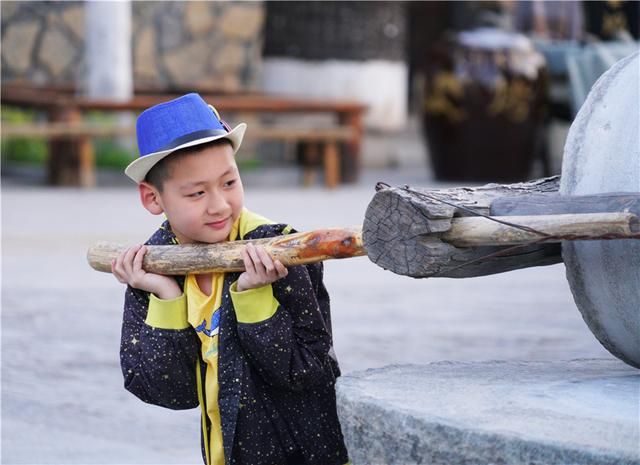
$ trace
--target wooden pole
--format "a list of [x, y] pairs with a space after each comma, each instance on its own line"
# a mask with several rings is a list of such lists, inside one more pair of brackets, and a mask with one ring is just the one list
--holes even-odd
[[[271, 238], [251, 240], [254, 245], [261, 245], [274, 259], [278, 259], [286, 266], [300, 265], [332, 259], [353, 257], [366, 255], [362, 243], [361, 228], [342, 228], [326, 229], [297, 233]], [[212, 244], [195, 244], [156, 246], [149, 246], [143, 262], [143, 269], [149, 272], [170, 275], [181, 275], [192, 273], [225, 272], [244, 271], [241, 250], [250, 241], [234, 241]], [[111, 272], [111, 263], [127, 246], [105, 242], [100, 242], [89, 249], [87, 256], [89, 264], [98, 271]]]
[[465, 217], [452, 220], [450, 229], [441, 235], [441, 239], [457, 247], [499, 246], [525, 244], [541, 240], [545, 242], [560, 242], [564, 240], [593, 240], [607, 238], [640, 238], [640, 222], [637, 216], [631, 213], [616, 212], [608, 213], [566, 214], [527, 216], [512, 216], [494, 217], [494, 219], [523, 226], [550, 235], [546, 237], [533, 231], [520, 229], [509, 225], [496, 222], [483, 217]]
[[[588, 240], [622, 238], [640, 238], [640, 220], [633, 213], [615, 212], [605, 213], [516, 216], [494, 217], [500, 221], [506, 221], [542, 232], [550, 236], [544, 236], [532, 231], [526, 231], [481, 217], [452, 218], [450, 229], [443, 233], [432, 233], [454, 247], [498, 246], [530, 243], [542, 239], [549, 242], [560, 242], [564, 240]], [[362, 240], [362, 228], [355, 227], [317, 230], [264, 239], [252, 240], [255, 245], [262, 245], [272, 257], [279, 260], [286, 266], [299, 265], [333, 259], [367, 255]], [[250, 241], [234, 241], [214, 244], [192, 244], [168, 246], [149, 246], [142, 267], [149, 272], [171, 275], [181, 275], [189, 273], [244, 271], [240, 250]], [[87, 258], [91, 266], [98, 271], [111, 272], [111, 263], [127, 246], [102, 242], [90, 247]]]
[[324, 146], [323, 161], [325, 180], [325, 185], [329, 188], [336, 188], [339, 182], [339, 170], [340, 172], [339, 164], [340, 160], [339, 159], [337, 144], [334, 142], [327, 142]]

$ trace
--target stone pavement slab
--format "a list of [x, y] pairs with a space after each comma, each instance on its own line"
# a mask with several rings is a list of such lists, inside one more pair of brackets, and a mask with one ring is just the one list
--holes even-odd
[[525, 362], [441, 362], [424, 365], [399, 365], [350, 374], [340, 379], [337, 390], [342, 427], [354, 464], [384, 465], [514, 464], [546, 465], [593, 464], [607, 465], [640, 464], [640, 372], [614, 359], [583, 359], [570, 361]]

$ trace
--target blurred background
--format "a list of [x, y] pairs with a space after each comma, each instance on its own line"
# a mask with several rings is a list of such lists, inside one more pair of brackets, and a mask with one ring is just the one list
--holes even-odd
[[[426, 178], [459, 181], [514, 181], [559, 173], [566, 129], [598, 75], [638, 47], [638, 2], [613, 1], [343, 2], [6, 2], [2, 2], [2, 155], [3, 177], [25, 174], [24, 165], [45, 166], [43, 180], [53, 184], [94, 184], [83, 164], [120, 171], [136, 154], [132, 128], [136, 113], [151, 104], [194, 89], [206, 95], [230, 122], [243, 121], [256, 125], [267, 125], [267, 131], [249, 131], [250, 142], [241, 153], [241, 161], [251, 169], [306, 165], [306, 177], [288, 177], [290, 184], [322, 182], [312, 168], [322, 165], [322, 144], [330, 140], [344, 142], [350, 134], [330, 131], [344, 127], [355, 133], [341, 149], [339, 180], [354, 182], [362, 169], [411, 166], [423, 170]], [[88, 157], [78, 145], [82, 134], [89, 137], [94, 154]], [[310, 140], [305, 130], [324, 128], [319, 140]], [[298, 137], [273, 131], [295, 125]], [[67, 126], [77, 122], [74, 139], [64, 138], [74, 131]], [[296, 107], [282, 108], [295, 99]]]
[[[434, 188], [520, 181], [561, 173], [563, 143], [571, 123], [594, 82], [616, 61], [638, 50], [638, 1], [352, 2], [210, 2], [190, 1], [108, 2], [1, 1], [2, 347], [2, 463], [199, 463], [198, 411], [172, 412], [143, 404], [123, 390], [118, 357], [123, 289], [111, 276], [92, 271], [85, 262], [86, 249], [99, 239], [130, 244], [145, 241], [161, 221], [141, 209], [134, 186], [121, 172], [137, 155], [134, 118], [144, 108], [193, 90], [201, 93], [231, 125], [244, 120], [250, 127], [238, 158], [249, 208], [302, 230], [361, 223], [376, 182]], [[345, 373], [396, 363], [427, 363], [440, 360], [562, 360], [610, 356], [591, 335], [574, 304], [560, 265], [463, 280], [441, 279], [415, 280], [388, 273], [362, 258], [325, 263], [326, 283], [332, 298], [335, 349]]]

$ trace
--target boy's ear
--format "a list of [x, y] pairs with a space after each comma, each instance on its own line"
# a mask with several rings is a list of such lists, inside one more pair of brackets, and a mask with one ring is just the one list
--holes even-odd
[[164, 212], [159, 192], [155, 187], [150, 184], [146, 182], [142, 182], [138, 184], [139, 193], [141, 202], [145, 209], [147, 209], [151, 214], [158, 215]]

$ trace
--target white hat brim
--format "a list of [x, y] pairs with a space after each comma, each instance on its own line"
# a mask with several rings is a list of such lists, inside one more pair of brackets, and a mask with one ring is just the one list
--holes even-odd
[[226, 139], [230, 140], [235, 155], [240, 147], [247, 127], [246, 123], [240, 123], [229, 132], [224, 134], [197, 139], [188, 142], [167, 150], [156, 152], [140, 157], [129, 164], [125, 169], [125, 174], [130, 178], [137, 183], [142, 182], [151, 168], [161, 160], [170, 154], [178, 150], [214, 141], [220, 139]]

